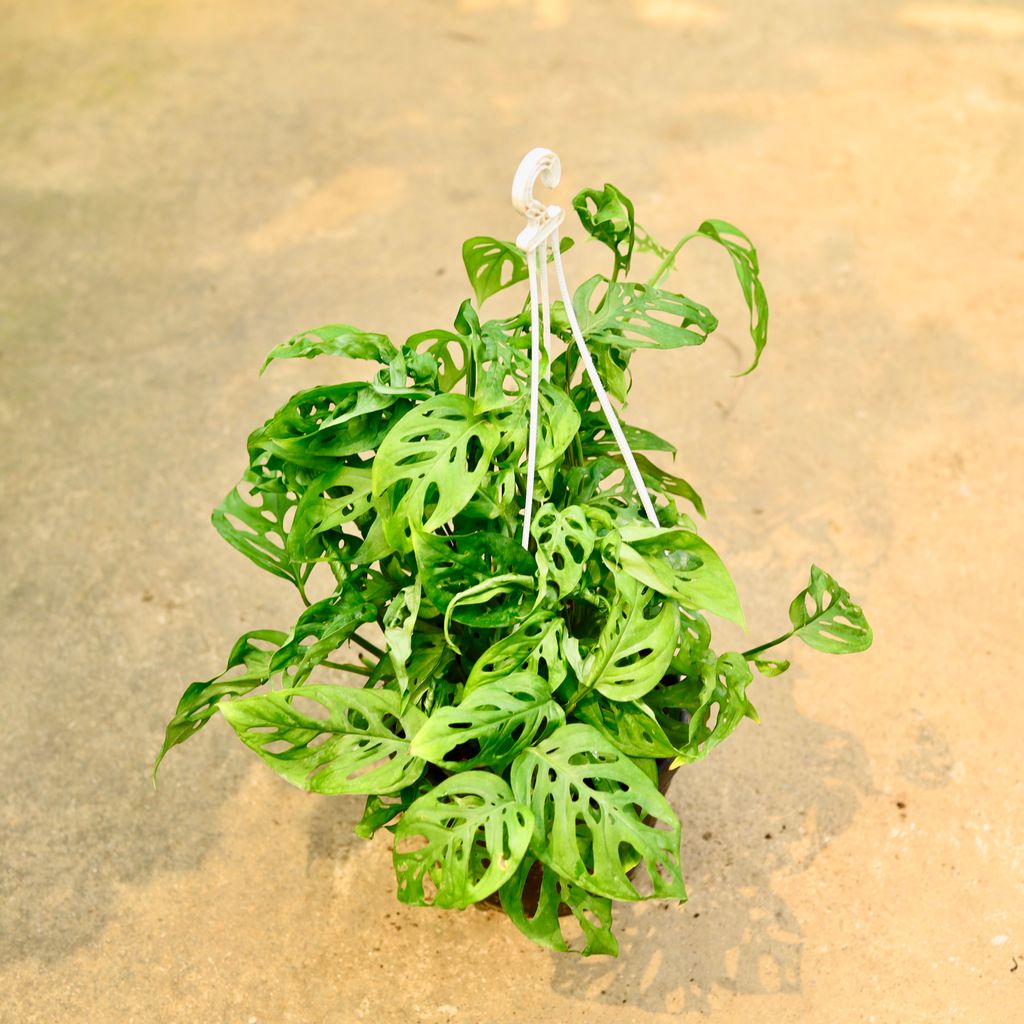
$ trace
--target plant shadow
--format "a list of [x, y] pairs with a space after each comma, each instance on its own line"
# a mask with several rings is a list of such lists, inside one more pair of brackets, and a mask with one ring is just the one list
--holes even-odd
[[598, 1004], [624, 1004], [651, 1012], [710, 1012], [713, 993], [761, 994], [801, 992], [802, 924], [779, 890], [778, 879], [805, 871], [825, 846], [851, 825], [861, 800], [872, 788], [866, 751], [852, 733], [799, 715], [789, 686], [776, 686], [761, 711], [772, 727], [757, 731], [748, 726], [742, 742], [715, 750], [705, 762], [679, 770], [668, 795], [683, 823], [683, 863], [690, 900], [680, 905], [660, 901], [615, 905], [615, 921], [621, 949], [619, 958], [556, 958], [553, 989]]

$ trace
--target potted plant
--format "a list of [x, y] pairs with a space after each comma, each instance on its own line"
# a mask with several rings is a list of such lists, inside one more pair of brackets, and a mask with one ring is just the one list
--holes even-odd
[[[462, 254], [476, 300], [463, 302], [451, 329], [426, 330], [397, 346], [384, 336], [339, 323], [306, 332], [273, 349], [265, 360], [340, 355], [378, 367], [370, 380], [327, 384], [294, 394], [248, 441], [248, 469], [212, 517], [218, 533], [257, 565], [294, 585], [305, 606], [291, 629], [247, 631], [235, 644], [223, 674], [187, 687], [170, 722], [156, 763], [220, 712], [244, 743], [285, 780], [310, 792], [365, 796], [359, 836], [392, 831], [399, 900], [447, 908], [496, 903], [531, 940], [559, 951], [571, 948], [564, 919], [576, 917], [578, 952], [615, 954], [612, 901], [686, 897], [680, 865], [680, 823], [663, 793], [672, 770], [703, 758], [755, 712], [747, 693], [753, 669], [772, 677], [789, 666], [765, 653], [792, 636], [830, 654], [865, 650], [872, 631], [845, 589], [818, 567], [789, 607], [790, 630], [744, 652], [715, 652], [709, 616], [744, 622], [730, 574], [677, 499], [703, 517], [703, 503], [691, 485], [639, 453], [627, 467], [624, 451], [673, 453], [673, 444], [639, 427], [622, 426], [625, 450], [611, 436], [595, 382], [625, 406], [631, 357], [637, 349], [702, 345], [718, 325], [708, 308], [661, 285], [684, 243], [701, 237], [726, 249], [750, 313], [755, 367], [767, 340], [768, 310], [754, 248], [741, 230], [710, 219], [669, 250], [635, 223], [632, 203], [613, 185], [581, 191], [572, 202], [585, 232], [612, 250], [612, 271], [591, 278], [550, 311], [550, 334], [568, 345], [551, 359], [541, 350], [543, 380], [530, 360], [537, 315], [529, 300], [516, 315], [482, 321], [479, 309], [492, 295], [536, 277], [519, 247], [485, 236], [467, 240]], [[329, 573], [331, 596], [311, 602], [306, 590], [312, 572]], [[645, 282], [629, 279], [637, 252], [657, 263]], [[535, 427], [531, 481], [525, 480], [532, 410]], [[656, 518], [644, 517], [632, 468]], [[582, 372], [590, 351], [598, 377]], [[529, 529], [520, 538], [529, 488]]]

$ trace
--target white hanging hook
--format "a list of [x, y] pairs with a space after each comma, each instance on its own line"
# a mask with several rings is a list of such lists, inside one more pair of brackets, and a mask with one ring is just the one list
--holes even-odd
[[516, 239], [517, 246], [529, 254], [555, 231], [564, 219], [564, 211], [558, 205], [546, 205], [534, 197], [533, 191], [538, 179], [549, 188], [554, 188], [560, 183], [561, 165], [558, 156], [551, 150], [537, 146], [522, 159], [513, 180], [512, 189], [512, 201], [515, 208], [528, 219], [527, 225]]
[[527, 225], [517, 238], [517, 244], [526, 254], [530, 291], [531, 328], [531, 372], [527, 471], [522, 538], [522, 547], [529, 548], [536, 469], [541, 353], [546, 350], [550, 321], [550, 301], [547, 278], [547, 262], [550, 249], [567, 318], [583, 364], [633, 483], [646, 516], [655, 527], [659, 525], [656, 510], [633, 454], [592, 359], [576, 317], [561, 261], [558, 229], [564, 218], [564, 211], [556, 205], [547, 206], [533, 196], [533, 188], [538, 180], [552, 189], [560, 182], [561, 167], [559, 159], [553, 151], [539, 147], [530, 151], [520, 163], [512, 184], [512, 201], [515, 208], [527, 218]]

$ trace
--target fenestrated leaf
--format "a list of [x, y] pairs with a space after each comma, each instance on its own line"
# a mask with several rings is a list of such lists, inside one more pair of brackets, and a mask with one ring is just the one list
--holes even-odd
[[[208, 680], [191, 683], [182, 694], [173, 717], [166, 727], [164, 740], [153, 768], [154, 780], [162, 759], [171, 748], [184, 742], [202, 728], [216, 710], [219, 702], [226, 698], [242, 696], [268, 681], [271, 673], [270, 664], [273, 653], [288, 637], [284, 632], [273, 630], [255, 630], [243, 634], [236, 642], [228, 659], [224, 672]], [[231, 674], [236, 668], [242, 668], [242, 672]]]
[[[650, 489], [666, 495], [674, 495], [690, 502], [701, 516], [705, 515], [704, 505], [700, 496], [687, 481], [657, 466], [643, 454], [634, 453], [634, 457], [646, 485]], [[621, 456], [613, 456], [621, 463]]]
[[[603, 954], [614, 956], [618, 954], [618, 943], [611, 931], [612, 905], [610, 899], [592, 894], [561, 877], [528, 852], [524, 857], [512, 878], [500, 888], [501, 906], [512, 922], [525, 935], [538, 944], [560, 952], [578, 952], [584, 956]], [[578, 950], [572, 947], [563, 930], [563, 922], [568, 919], [559, 916], [559, 908], [564, 905], [568, 907], [583, 932], [584, 946]], [[524, 905], [524, 892], [533, 889], [537, 892], [536, 906], [530, 914]]]
[[854, 653], [868, 649], [872, 642], [872, 631], [860, 607], [851, 601], [850, 595], [834, 578], [816, 566], [811, 566], [809, 585], [791, 603], [789, 614], [795, 635], [816, 650], [835, 654]]
[[696, 677], [687, 677], [674, 686], [661, 690], [650, 698], [650, 703], [661, 711], [683, 709], [691, 712], [688, 725], [676, 726], [678, 715], [660, 716], [659, 720], [664, 726], [668, 720], [673, 722], [667, 731], [677, 728], [685, 733], [685, 740], [679, 747], [673, 767], [701, 759], [726, 738], [745, 717], [758, 721], [756, 710], [746, 696], [746, 689], [753, 677], [742, 655], [729, 653], [716, 658], [709, 656]]
[[534, 557], [515, 541], [495, 532], [482, 532], [471, 534], [460, 534], [445, 538], [418, 530], [412, 537], [417, 564], [427, 597], [438, 610], [444, 612], [455, 597], [482, 583], [510, 575], [533, 577], [537, 568]]
[[473, 414], [471, 399], [459, 394], [439, 394], [419, 405], [393, 427], [381, 445], [374, 460], [372, 472], [374, 503], [384, 522], [384, 531], [390, 542], [401, 552], [412, 550], [412, 532], [419, 530], [430, 532], [448, 522], [470, 501], [485, 475], [498, 440], [498, 432], [488, 421]]
[[632, 701], [641, 697], [660, 683], [675, 651], [678, 620], [675, 604], [623, 572], [615, 579], [615, 595], [600, 635], [584, 666], [583, 691], [596, 689], [611, 700]]
[[286, 641], [273, 656], [270, 667], [272, 672], [284, 671], [290, 685], [296, 686], [302, 683], [316, 667], [335, 650], [348, 640], [360, 625], [373, 621], [376, 616], [376, 607], [361, 591], [347, 584], [332, 596], [311, 605], [301, 613]]
[[401, 698], [397, 692], [318, 684], [253, 696], [219, 705], [219, 709], [243, 742], [287, 781], [307, 791], [329, 794], [348, 793], [391, 793], [411, 784], [421, 775], [425, 763], [409, 754], [410, 741], [424, 721], [424, 715], [416, 708], [401, 708]]
[[[570, 723], [518, 756], [511, 769], [512, 789], [517, 799], [531, 809], [534, 820], [533, 853], [562, 877], [592, 893], [616, 899], [635, 900], [643, 898], [626, 874], [638, 863], [643, 863], [651, 880], [654, 896], [686, 899], [679, 861], [680, 824], [673, 810], [646, 773], [590, 725]], [[665, 829], [647, 823], [648, 818]]]
[[790, 666], [789, 660], [776, 660], [753, 658], [752, 663], [758, 671], [758, 672], [767, 677], [777, 677], [786, 671]]
[[299, 567], [289, 555], [287, 548], [288, 531], [285, 521], [289, 510], [298, 502], [295, 496], [281, 480], [262, 478], [250, 470], [212, 513], [212, 523], [217, 531], [229, 544], [267, 572], [296, 584], [300, 582]]
[[[717, 318], [704, 306], [680, 294], [633, 282], [608, 282], [599, 274], [581, 284], [574, 295], [573, 303], [582, 331], [588, 342], [597, 345], [606, 340], [622, 349], [648, 348], [671, 349], [702, 344], [718, 325]], [[606, 286], [598, 300], [593, 297], [603, 281]]]
[[359, 821], [353, 828], [354, 833], [361, 838], [370, 840], [380, 828], [386, 827], [418, 798], [431, 790], [434, 784], [431, 780], [422, 777], [415, 782], [394, 793], [384, 794], [369, 794], [366, 798], [362, 815]]
[[295, 514], [288, 533], [286, 547], [289, 557], [296, 562], [319, 559], [325, 551], [324, 535], [373, 512], [370, 467], [341, 464], [317, 478], [308, 486], [297, 503]]
[[[528, 272], [525, 254], [514, 243], [485, 236], [478, 236], [465, 240], [462, 249], [463, 262], [478, 305], [482, 305], [485, 300], [500, 291], [528, 278]], [[561, 238], [560, 251], [564, 253], [573, 245], [572, 238]]]
[[297, 335], [272, 349], [260, 370], [261, 375], [271, 362], [278, 359], [303, 358], [313, 358], [320, 355], [328, 355], [375, 361], [386, 366], [396, 354], [396, 349], [385, 335], [369, 332], [344, 324], [334, 324], [317, 328]]
[[508, 784], [492, 772], [470, 771], [447, 778], [409, 807], [396, 826], [393, 858], [398, 884], [398, 899], [405, 903], [462, 909], [492, 894], [511, 877], [526, 851], [533, 831], [530, 809], [516, 801]]
[[407, 691], [409, 679], [407, 663], [412, 653], [412, 639], [416, 624], [421, 600], [422, 588], [420, 580], [416, 579], [413, 583], [402, 589], [390, 603], [383, 619], [383, 631], [392, 665], [399, 688], [403, 692]]
[[581, 700], [575, 710], [578, 718], [595, 728], [625, 754], [634, 758], [659, 758], [674, 757], [676, 749], [653, 713], [643, 701], [621, 702], [608, 700], [592, 692]]
[[757, 253], [749, 238], [735, 226], [725, 221], [711, 219], [702, 223], [698, 229], [698, 233], [722, 245], [729, 253], [750, 314], [749, 330], [755, 347], [755, 358], [744, 374], [755, 370], [767, 341], [769, 311], [764, 289], [760, 279]]
[[470, 691], [457, 706], [442, 707], [434, 712], [417, 734], [411, 749], [414, 755], [450, 771], [461, 771], [482, 767], [501, 773], [521, 751], [565, 721], [561, 706], [553, 701], [550, 689], [539, 676], [529, 672], [516, 672], [497, 682], [486, 683]]
[[673, 598], [688, 608], [707, 611], [743, 626], [744, 620], [735, 586], [724, 564], [708, 543], [691, 529], [657, 528], [640, 520], [620, 527], [623, 542], [619, 555], [623, 569], [636, 579], [660, 593]]
[[337, 459], [375, 450], [389, 433], [395, 420], [411, 407], [411, 399], [406, 394], [379, 389], [363, 381], [307, 389], [294, 395], [265, 424], [250, 435], [248, 445], [251, 462], [263, 453], [299, 467], [305, 467], [320, 473], [335, 469]]
[[[584, 413], [581, 418], [580, 433], [584, 455], [590, 457], [598, 457], [606, 453], [612, 453], [613, 457], [619, 453], [619, 449], [602, 411]], [[663, 451], [675, 456], [677, 450], [671, 443], [649, 430], [622, 423], [623, 433], [630, 447], [634, 452], [647, 451]]]
[[564, 621], [549, 610], [538, 609], [518, 628], [496, 642], [481, 655], [473, 665], [465, 685], [465, 693], [470, 695], [477, 687], [498, 682], [512, 674], [527, 670], [540, 676], [546, 683], [551, 692], [556, 691], [567, 675], [567, 663], [562, 650], [565, 631]]
[[480, 582], [456, 594], [445, 609], [444, 630], [449, 643], [454, 645], [450, 635], [450, 628], [453, 621], [481, 628], [496, 628], [520, 622], [526, 618], [536, 605], [535, 593], [536, 583], [534, 576], [510, 573], [506, 573]]
[[610, 248], [614, 256], [616, 273], [629, 271], [635, 236], [633, 204], [620, 190], [607, 182], [602, 190], [584, 189], [573, 198], [573, 205], [587, 233]]
[[536, 543], [538, 565], [542, 575], [551, 580], [563, 596], [571, 594], [579, 583], [594, 548], [595, 535], [581, 506], [571, 505], [561, 509], [551, 504], [546, 504], [537, 510], [531, 526], [531, 533]]

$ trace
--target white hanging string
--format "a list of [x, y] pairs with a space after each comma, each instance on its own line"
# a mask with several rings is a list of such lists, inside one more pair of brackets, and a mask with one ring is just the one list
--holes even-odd
[[[552, 253], [559, 288], [570, 326], [581, 360], [629, 473], [645, 513], [654, 526], [660, 526], [655, 508], [613, 407], [595, 366], [577, 319], [561, 261], [558, 227], [564, 215], [558, 206], [545, 206], [532, 197], [532, 187], [538, 178], [551, 187], [557, 186], [560, 175], [560, 162], [552, 150], [534, 149], [521, 162], [513, 183], [513, 204], [528, 218], [528, 224], [516, 241], [526, 254], [530, 293], [531, 325], [531, 375], [527, 470], [522, 545], [527, 549], [529, 544], [535, 488], [541, 353], [547, 354], [550, 331], [550, 299], [548, 283], [548, 250]], [[547, 359], [547, 376], [550, 380], [551, 360]]]

